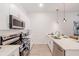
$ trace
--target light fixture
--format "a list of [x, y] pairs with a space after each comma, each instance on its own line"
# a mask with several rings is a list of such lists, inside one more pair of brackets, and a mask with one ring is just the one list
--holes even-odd
[[41, 3], [40, 2], [39, 7], [43, 7], [43, 4]]
[[63, 21], [66, 22], [67, 21], [65, 15], [65, 2], [64, 5], [64, 16]]
[[57, 22], [59, 25], [58, 19], [59, 21], [58, 13], [59, 9], [56, 9], [57, 15]]
[[15, 5], [14, 4], [10, 4], [11, 9], [12, 8], [15, 8]]
[[64, 17], [63, 19], [65, 23], [67, 21]]

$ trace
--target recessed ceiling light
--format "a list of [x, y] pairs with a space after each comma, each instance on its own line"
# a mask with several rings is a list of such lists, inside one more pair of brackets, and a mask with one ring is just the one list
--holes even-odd
[[9, 5], [13, 8], [16, 6], [13, 4]]
[[41, 3], [38, 5], [41, 7], [43, 7], [43, 4]]

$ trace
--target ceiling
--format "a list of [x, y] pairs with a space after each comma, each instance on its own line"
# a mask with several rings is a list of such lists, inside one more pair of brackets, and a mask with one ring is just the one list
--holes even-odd
[[[56, 9], [59, 9], [59, 11], [64, 11], [64, 3], [44, 3], [44, 6], [43, 7], [39, 7], [39, 3], [21, 3], [19, 4], [23, 9], [24, 7], [24, 11], [25, 10], [28, 12], [56, 12]], [[79, 11], [79, 3], [65, 3], [65, 11], [71, 12], [70, 11], [72, 12], [77, 11]]]

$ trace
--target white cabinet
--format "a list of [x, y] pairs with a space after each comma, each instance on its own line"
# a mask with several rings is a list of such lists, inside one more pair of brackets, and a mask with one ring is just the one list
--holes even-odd
[[0, 56], [19, 56], [19, 49], [20, 45], [0, 45], [1, 49], [0, 50]]
[[59, 46], [59, 45], [54, 42], [53, 45], [54, 45], [53, 48], [53, 55], [56, 56], [65, 56], [65, 50]]
[[8, 56], [19, 56], [19, 48], [16, 49], [9, 54]]
[[48, 39], [48, 46], [52, 54], [53, 54], [53, 42], [49, 37]]
[[79, 56], [79, 43], [74, 42], [74, 41], [69, 38], [67, 38], [55, 39], [52, 37], [50, 36], [52, 35], [48, 35], [48, 45], [51, 51], [52, 51], [52, 55], [57, 56]]

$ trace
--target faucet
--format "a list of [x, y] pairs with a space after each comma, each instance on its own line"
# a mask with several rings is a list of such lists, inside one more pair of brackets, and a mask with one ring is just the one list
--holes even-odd
[[58, 38], [60, 36], [60, 32], [58, 31], [55, 32], [55, 33]]

